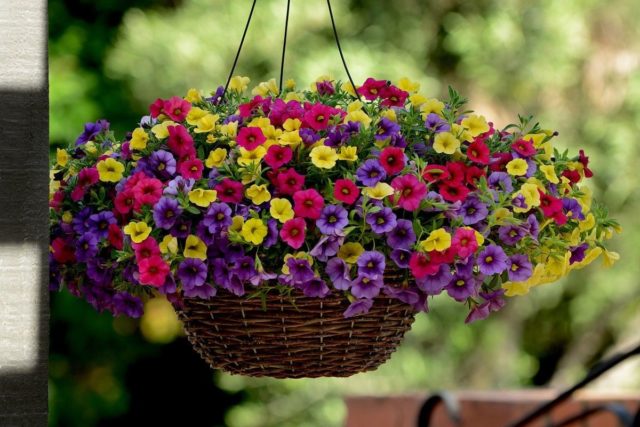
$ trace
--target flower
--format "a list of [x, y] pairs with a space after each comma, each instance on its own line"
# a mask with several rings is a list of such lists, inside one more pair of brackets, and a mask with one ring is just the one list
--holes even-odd
[[259, 219], [252, 218], [246, 221], [243, 225], [240, 233], [245, 241], [253, 243], [254, 245], [258, 245], [262, 243], [267, 234], [267, 228], [263, 222]]
[[283, 223], [293, 218], [294, 214], [291, 203], [287, 199], [279, 198], [272, 198], [270, 204], [270, 209], [269, 211], [272, 217]]
[[324, 145], [320, 145], [322, 146], [317, 146], [312, 149], [309, 155], [314, 166], [324, 169], [330, 169], [335, 167], [338, 155], [334, 149]]
[[500, 274], [507, 269], [507, 257], [504, 251], [500, 246], [494, 245], [490, 245], [478, 254], [477, 262], [480, 272], [486, 275]]
[[530, 141], [524, 140], [520, 139], [511, 144], [511, 149], [513, 150], [518, 154], [523, 157], [528, 158], [534, 156], [538, 152]]
[[86, 262], [90, 259], [96, 256], [98, 252], [98, 238], [95, 234], [91, 233], [84, 233], [78, 240], [76, 245], [75, 254], [75, 259], [80, 262]]
[[267, 189], [267, 185], [258, 185], [254, 184], [248, 188], [245, 192], [246, 197], [250, 199], [255, 205], [260, 205], [267, 202], [271, 199], [271, 195]]
[[323, 298], [327, 296], [331, 292], [325, 281], [319, 278], [315, 277], [308, 281], [303, 283], [300, 287], [306, 297], [315, 298]]
[[349, 318], [357, 316], [363, 314], [367, 313], [371, 308], [373, 304], [373, 299], [360, 299], [353, 301], [345, 311], [343, 315], [345, 318]]
[[353, 282], [351, 289], [351, 293], [357, 298], [363, 298], [372, 299], [379, 295], [380, 291], [383, 286], [383, 281], [381, 276], [373, 276], [359, 275]]
[[405, 157], [404, 150], [400, 148], [394, 147], [385, 147], [380, 154], [380, 163], [383, 168], [388, 176], [394, 175], [400, 172], [404, 169], [405, 165]]
[[466, 153], [468, 159], [476, 163], [480, 164], [485, 165], [489, 164], [490, 156], [490, 151], [488, 147], [483, 140], [478, 139], [471, 143], [468, 147]]
[[167, 115], [171, 120], [178, 122], [184, 121], [191, 108], [191, 104], [187, 101], [177, 96], [175, 96], [163, 102], [162, 113]]
[[276, 181], [275, 185], [278, 192], [284, 195], [292, 195], [298, 191], [302, 190], [304, 186], [305, 181], [305, 177], [296, 172], [293, 168], [289, 168], [277, 174]]
[[149, 167], [158, 178], [162, 179], [166, 179], [173, 176], [176, 172], [176, 161], [174, 157], [170, 152], [163, 150], [159, 150], [153, 152], [149, 157]]
[[183, 254], [185, 258], [196, 258], [204, 261], [207, 257], [207, 247], [203, 241], [198, 237], [194, 235], [188, 235], [186, 239], [184, 252]]
[[454, 135], [449, 132], [441, 132], [436, 135], [434, 140], [433, 147], [436, 153], [454, 154], [456, 150], [460, 147], [460, 141]]
[[334, 196], [337, 200], [347, 204], [353, 204], [357, 200], [359, 196], [359, 192], [358, 188], [354, 182], [348, 179], [341, 178], [341, 179], [336, 180], [334, 188]]
[[162, 182], [154, 178], [145, 178], [138, 179], [138, 181], [133, 188], [134, 206], [135, 211], [139, 211], [141, 207], [147, 205], [152, 206], [160, 200], [163, 193]]
[[215, 191], [216, 189], [218, 199], [223, 202], [228, 203], [240, 203], [243, 199], [243, 189], [244, 187], [242, 183], [228, 178], [225, 178], [215, 186]]
[[148, 237], [152, 230], [144, 221], [139, 222], [133, 221], [124, 227], [124, 233], [130, 236], [131, 240], [135, 243], [140, 243]]
[[217, 190], [212, 190], [197, 188], [188, 192], [189, 201], [193, 203], [198, 206], [206, 208], [213, 202], [217, 199]]
[[348, 223], [347, 212], [344, 208], [338, 205], [328, 205], [323, 208], [320, 216], [316, 221], [316, 225], [320, 231], [322, 233], [326, 235], [332, 235], [340, 233]]
[[343, 244], [340, 248], [338, 252], [338, 256], [346, 262], [351, 264], [356, 263], [359, 258], [364, 251], [364, 249], [360, 243], [354, 242], [350, 242]]
[[[370, 226], [374, 233], [381, 234], [389, 232], [396, 227], [396, 217], [392, 210], [387, 207], [381, 209], [366, 215], [366, 221]], [[346, 211], [345, 216], [346, 218]]]
[[523, 227], [512, 224], [508, 224], [501, 226], [498, 230], [498, 234], [501, 241], [507, 245], [512, 246], [516, 244], [525, 236], [526, 232], [525, 228]]
[[405, 219], [398, 219], [394, 228], [387, 233], [387, 242], [390, 247], [396, 249], [400, 248], [403, 249], [408, 249], [412, 247], [416, 240], [416, 236], [413, 227], [413, 222]]
[[460, 258], [465, 259], [474, 254], [478, 247], [479, 243], [476, 236], [477, 231], [467, 227], [457, 228], [452, 239], [451, 246]]
[[338, 257], [334, 257], [329, 260], [326, 265], [325, 271], [331, 281], [332, 285], [337, 289], [342, 290], [347, 290], [351, 287], [352, 283], [350, 276], [350, 267], [345, 261]]
[[459, 213], [462, 216], [463, 224], [468, 225], [473, 225], [478, 223], [486, 218], [488, 214], [488, 210], [487, 205], [483, 203], [476, 197], [467, 197], [460, 207]]
[[359, 275], [373, 279], [383, 275], [385, 270], [385, 256], [381, 252], [375, 251], [364, 251], [358, 258], [357, 262]]
[[367, 187], [362, 190], [363, 194], [372, 199], [378, 200], [382, 200], [389, 196], [390, 196], [394, 193], [394, 189], [388, 183], [379, 182], [373, 187]]
[[508, 175], [517, 176], [522, 176], [526, 174], [529, 166], [527, 162], [524, 159], [518, 158], [512, 160], [508, 162], [506, 167]]
[[409, 266], [412, 274], [416, 279], [423, 279], [425, 276], [434, 274], [438, 271], [439, 265], [431, 261], [427, 254], [420, 252], [412, 252], [409, 262]]
[[276, 170], [283, 166], [291, 161], [293, 154], [292, 148], [285, 146], [273, 145], [268, 148], [264, 161], [267, 165], [273, 169]]
[[357, 147], [353, 146], [341, 146], [339, 151], [338, 154], [338, 160], [346, 161], [350, 162], [354, 162], [358, 160], [357, 151]]
[[375, 137], [376, 141], [377, 140], [383, 141], [400, 132], [400, 126], [393, 121], [385, 117], [383, 117], [378, 124], [378, 128]]
[[295, 218], [286, 221], [280, 231], [280, 236], [284, 242], [290, 246], [295, 249], [299, 249], [302, 245], [304, 243], [306, 226], [305, 222], [303, 218]]
[[250, 151], [255, 149], [261, 145], [267, 140], [261, 128], [259, 127], [244, 127], [238, 131], [236, 143], [245, 149]]
[[112, 158], [107, 158], [107, 159], [99, 161], [96, 166], [99, 176], [100, 181], [107, 182], [117, 182], [121, 180], [125, 169], [123, 164]]
[[93, 214], [88, 217], [88, 231], [92, 233], [100, 240], [106, 238], [108, 234], [108, 227], [112, 224], [116, 224], [116, 219], [113, 213], [109, 211], [102, 211], [98, 213]]
[[475, 295], [476, 291], [476, 282], [475, 278], [471, 275], [457, 273], [454, 274], [449, 283], [445, 288], [447, 291], [448, 295], [455, 299], [457, 301], [464, 301], [468, 298]]
[[178, 170], [181, 175], [185, 178], [190, 179], [198, 179], [202, 178], [202, 174], [204, 166], [201, 160], [197, 159], [188, 159], [178, 163]]
[[425, 251], [429, 252], [433, 251], [437, 251], [441, 252], [444, 251], [450, 247], [452, 239], [450, 234], [443, 228], [439, 228], [431, 232], [427, 238], [427, 239], [420, 242], [420, 248]]
[[177, 219], [182, 214], [182, 209], [176, 199], [166, 197], [162, 197], [153, 209], [153, 216], [156, 226], [167, 230], [173, 227]]
[[371, 187], [375, 186], [379, 182], [386, 178], [386, 173], [384, 169], [381, 165], [379, 161], [375, 159], [367, 159], [357, 170], [356, 175], [359, 181], [366, 186]]
[[413, 211], [419, 208], [420, 203], [427, 193], [427, 188], [425, 184], [421, 182], [413, 175], [403, 175], [393, 179], [391, 185], [399, 195], [399, 198], [397, 202], [399, 206], [408, 211]]
[[143, 150], [146, 148], [149, 137], [147, 133], [142, 127], [136, 129], [132, 132], [132, 136], [130, 140], [130, 148], [136, 150]]
[[362, 95], [366, 99], [370, 101], [375, 99], [380, 96], [382, 91], [387, 85], [387, 81], [383, 80], [376, 80], [372, 78], [367, 78], [363, 85], [357, 89], [358, 94]]
[[318, 191], [314, 189], [309, 189], [296, 192], [293, 196], [294, 202], [294, 211], [296, 215], [303, 218], [307, 218], [315, 220], [320, 217], [324, 204], [324, 200]]
[[211, 203], [202, 222], [208, 228], [211, 233], [219, 233], [226, 230], [232, 223], [231, 216], [232, 212], [229, 206], [224, 203]]
[[308, 110], [306, 112], [304, 116], [304, 121], [307, 126], [317, 131], [323, 130], [327, 128], [329, 121], [331, 117], [334, 113], [333, 108], [318, 103], [314, 105]]
[[181, 125], [167, 126], [168, 138], [167, 145], [173, 154], [180, 158], [181, 158], [187, 155], [195, 153], [194, 140], [185, 127]]
[[223, 148], [216, 148], [210, 152], [205, 162], [205, 166], [209, 168], [220, 167], [224, 162], [227, 156], [227, 150]]
[[139, 274], [139, 280], [141, 284], [159, 287], [165, 283], [166, 278], [170, 271], [169, 265], [158, 255], [154, 255], [143, 259], [138, 262]]
[[183, 261], [180, 264], [177, 271], [177, 276], [181, 282], [185, 290], [191, 290], [204, 284], [207, 277], [207, 266], [202, 260], [194, 258], [188, 258]]
[[532, 273], [532, 265], [527, 255], [523, 254], [516, 254], [509, 257], [507, 261], [507, 266], [508, 276], [510, 281], [519, 282], [526, 281], [531, 277]]

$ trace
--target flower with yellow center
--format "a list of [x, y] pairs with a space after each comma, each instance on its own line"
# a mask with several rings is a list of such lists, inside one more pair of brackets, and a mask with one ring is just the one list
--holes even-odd
[[230, 227], [229, 228], [230, 231], [238, 232], [241, 230], [244, 223], [244, 219], [243, 217], [239, 215], [235, 215], [232, 219], [232, 223]]
[[409, 93], [414, 93], [419, 91], [420, 89], [420, 84], [417, 82], [413, 82], [406, 77], [402, 77], [399, 81], [398, 80], [397, 87]]
[[217, 197], [217, 191], [208, 189], [197, 188], [189, 191], [188, 196], [190, 201], [196, 205], [202, 207], [208, 207], [211, 203], [215, 201]]
[[433, 251], [443, 251], [447, 249], [451, 246], [451, 236], [444, 228], [440, 228], [435, 230], [430, 233], [426, 240], [421, 241], [419, 245], [421, 250], [428, 252]]
[[186, 240], [185, 247], [183, 254], [185, 258], [195, 258], [205, 261], [207, 258], [207, 247], [205, 243], [198, 237], [194, 235], [189, 235]]
[[433, 147], [436, 152], [437, 153], [454, 154], [460, 146], [460, 142], [454, 135], [449, 132], [441, 132], [436, 135], [434, 142]]
[[230, 138], [234, 138], [237, 134], [238, 123], [237, 121], [233, 121], [226, 124], [221, 125], [220, 128], [220, 133], [225, 136]]
[[259, 219], [252, 218], [246, 221], [243, 225], [240, 233], [244, 240], [253, 244], [258, 245], [262, 243], [267, 234], [268, 230], [265, 224]]
[[99, 176], [100, 181], [107, 182], [118, 182], [122, 179], [123, 173], [125, 168], [123, 164], [119, 162], [112, 158], [108, 158], [98, 162], [96, 166]]
[[358, 160], [357, 151], [357, 147], [353, 146], [341, 146], [338, 155], [338, 160], [353, 162]]
[[193, 88], [190, 88], [187, 93], [184, 99], [193, 104], [193, 103], [197, 103], [202, 102], [202, 97], [200, 93], [197, 89]]
[[428, 114], [433, 113], [441, 115], [445, 107], [445, 104], [439, 100], [434, 98], [426, 100], [420, 107], [420, 111], [425, 119]]
[[472, 114], [468, 116], [461, 121], [461, 125], [470, 132], [473, 137], [480, 135], [487, 132], [490, 128], [484, 116]]
[[560, 181], [556, 174], [555, 169], [553, 165], [540, 165], [539, 168], [549, 182], [554, 184], [558, 184]]
[[214, 131], [216, 127], [216, 124], [219, 119], [218, 115], [211, 114], [207, 114], [201, 118], [197, 122], [197, 126], [194, 130], [195, 133], [209, 133]]
[[289, 200], [281, 198], [273, 198], [270, 203], [270, 211], [271, 216], [279, 221], [279, 222], [284, 223], [294, 217], [294, 212], [292, 208], [292, 205]]
[[350, 242], [343, 244], [340, 248], [338, 252], [338, 257], [342, 259], [346, 262], [352, 264], [356, 263], [361, 254], [364, 252], [364, 248], [360, 243], [354, 242]]
[[528, 167], [528, 163], [524, 159], [519, 158], [511, 160], [507, 163], [506, 168], [509, 175], [516, 176], [523, 176], [527, 173]]
[[334, 149], [330, 147], [324, 145], [320, 146], [317, 146], [312, 149], [309, 155], [312, 161], [313, 165], [319, 168], [328, 169], [335, 167], [338, 155]]
[[159, 244], [159, 248], [161, 253], [165, 254], [169, 253], [170, 254], [178, 254], [178, 242], [177, 238], [173, 236], [168, 234], [163, 239]]
[[250, 79], [248, 77], [240, 76], [236, 76], [232, 77], [229, 83], [229, 89], [238, 93], [244, 92], [247, 88], [249, 83], [250, 83]]
[[379, 182], [373, 187], [367, 187], [362, 190], [362, 193], [366, 195], [367, 197], [378, 200], [381, 200], [393, 194], [395, 190], [388, 183]]
[[123, 230], [125, 234], [129, 235], [131, 239], [134, 243], [140, 243], [147, 239], [150, 234], [152, 230], [145, 222], [141, 221], [141, 222], [132, 221], [125, 226]]
[[151, 130], [155, 137], [159, 139], [164, 139], [168, 137], [169, 136], [168, 127], [171, 126], [175, 126], [175, 122], [168, 120], [161, 123], [154, 125]]
[[69, 211], [65, 211], [62, 216], [62, 221], [67, 224], [70, 224], [73, 220], [73, 216], [71, 212]]
[[142, 128], [137, 128], [132, 132], [132, 136], [130, 142], [130, 148], [136, 150], [143, 150], [146, 148], [149, 137], [145, 130]]
[[239, 153], [240, 155], [237, 159], [237, 163], [243, 166], [247, 166], [250, 164], [258, 164], [265, 156], [268, 150], [263, 146], [259, 146], [253, 150], [247, 150], [242, 147], [239, 147]]
[[271, 195], [268, 190], [266, 184], [258, 185], [255, 184], [246, 189], [245, 193], [246, 197], [250, 199], [255, 205], [260, 205], [270, 200], [271, 199]]
[[189, 112], [186, 118], [187, 123], [193, 126], [196, 126], [199, 120], [206, 116], [209, 112], [205, 110], [198, 107], [192, 107], [189, 111]]
[[356, 110], [354, 111], [348, 112], [343, 121], [343, 123], [354, 122], [361, 123], [366, 130], [368, 128], [372, 120], [364, 111], [360, 110]]
[[68, 163], [70, 157], [67, 151], [59, 148], [57, 148], [56, 151], [56, 163], [62, 167], [66, 166]]
[[205, 166], [209, 168], [217, 167], [221, 167], [226, 158], [227, 154], [227, 150], [223, 148], [216, 148], [210, 152], [205, 162]]

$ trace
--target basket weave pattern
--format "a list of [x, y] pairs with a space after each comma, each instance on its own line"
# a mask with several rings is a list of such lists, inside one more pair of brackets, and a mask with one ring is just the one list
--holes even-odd
[[361, 372], [373, 370], [390, 358], [414, 320], [412, 308], [397, 300], [382, 296], [378, 297], [367, 314], [345, 319], [343, 314], [348, 305], [344, 296], [333, 294], [323, 299], [296, 296], [293, 304], [289, 296], [267, 295], [265, 308], [260, 298], [237, 297], [225, 291], [208, 300], [184, 299], [184, 306], [178, 313], [190, 342], [194, 348], [212, 368], [221, 369], [230, 373], [256, 377], [293, 378], [330, 376], [345, 377]]

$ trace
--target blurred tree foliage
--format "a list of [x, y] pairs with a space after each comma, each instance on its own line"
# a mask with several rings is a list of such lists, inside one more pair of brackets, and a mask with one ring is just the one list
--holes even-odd
[[[211, 387], [202, 401], [220, 408], [218, 421], [206, 417], [198, 425], [215, 425], [224, 416], [228, 426], [339, 426], [346, 412], [340, 398], [345, 394], [421, 391], [436, 388], [486, 388], [562, 384], [576, 379], [588, 366], [612, 349], [640, 339], [640, 294], [638, 286], [640, 230], [636, 226], [640, 202], [637, 189], [640, 123], [640, 29], [633, 18], [640, 15], [640, 3], [633, 0], [539, 0], [481, 0], [473, 2], [458, 0], [346, 0], [333, 5], [344, 50], [354, 79], [359, 83], [369, 76], [396, 80], [405, 75], [421, 82], [424, 94], [442, 96], [449, 83], [471, 98], [471, 107], [503, 126], [514, 120], [517, 113], [534, 113], [544, 126], [560, 131], [559, 145], [574, 152], [583, 147], [592, 158], [594, 192], [626, 229], [612, 244], [623, 258], [612, 270], [602, 270], [595, 265], [556, 284], [535, 289], [528, 297], [513, 300], [506, 310], [481, 323], [465, 326], [463, 310], [447, 300], [436, 298], [428, 315], [420, 317], [398, 353], [378, 371], [345, 379], [278, 381], [249, 379], [216, 373], [214, 383], [233, 396], [230, 401], [215, 397]], [[84, 122], [107, 117], [120, 135], [132, 128], [154, 98], [185, 93], [190, 86], [210, 91], [226, 80], [251, 1], [185, 0], [180, 2], [143, 0], [50, 0], [51, 144], [74, 141]], [[133, 392], [154, 393], [154, 389], [128, 388], [125, 378], [163, 355], [161, 349], [185, 343], [183, 338], [164, 348], [144, 343], [136, 322], [128, 323], [126, 341], [119, 332], [122, 323], [92, 313], [84, 304], [67, 296], [53, 297], [52, 391], [52, 425], [91, 425], [99, 419], [133, 411]], [[293, 2], [285, 74], [305, 86], [322, 73], [345, 79], [333, 38], [324, 1]], [[255, 83], [278, 74], [286, 2], [279, 0], [259, 1], [237, 70]], [[640, 369], [631, 363], [599, 382], [600, 387], [640, 387]], [[172, 405], [181, 388], [161, 397], [167, 412], [185, 411], [187, 406]], [[119, 395], [91, 391], [87, 375], [103, 388], [111, 382], [118, 385]], [[187, 362], [176, 358], [171, 368], [157, 368], [156, 377], [163, 378], [166, 369], [181, 371]], [[225, 404], [243, 397], [244, 401], [225, 412]], [[83, 423], [66, 422], [77, 416], [82, 407]], [[79, 347], [89, 336], [100, 344]], [[107, 345], [116, 351], [99, 353]], [[126, 351], [115, 350], [125, 341]]]

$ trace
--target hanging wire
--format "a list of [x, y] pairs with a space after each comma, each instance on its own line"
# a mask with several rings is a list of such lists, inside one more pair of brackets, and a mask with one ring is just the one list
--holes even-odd
[[234, 61], [222, 94], [221, 99], [224, 98], [226, 93], [237, 64], [242, 47], [250, 24], [255, 7], [257, 0], [253, 0], [251, 8], [243, 33]]
[[290, 0], [287, 0], [286, 17], [285, 21], [284, 36], [282, 51], [282, 54], [280, 70], [279, 89], [279, 93], [282, 93], [284, 67], [287, 38], [288, 28], [289, 17], [290, 5]]
[[340, 43], [332, 9], [330, 0], [327, 0], [327, 4], [331, 20], [334, 35], [337, 47], [344, 67], [349, 80], [356, 94], [356, 98], [361, 98], [360, 97], [357, 91], [357, 88], [352, 78], [346, 63]]

